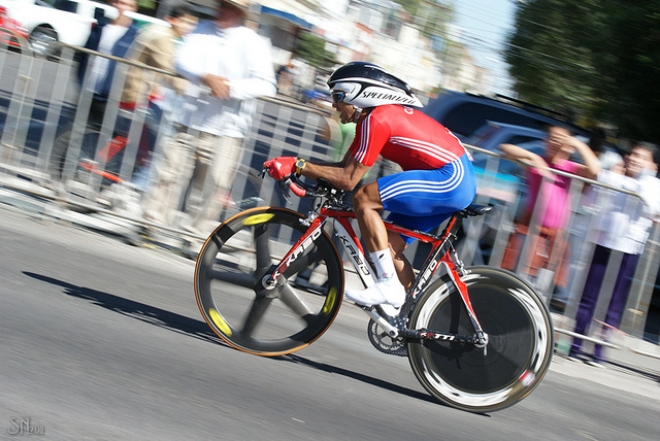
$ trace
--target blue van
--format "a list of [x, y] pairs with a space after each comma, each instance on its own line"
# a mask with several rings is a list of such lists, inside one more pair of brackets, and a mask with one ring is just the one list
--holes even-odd
[[498, 95], [492, 98], [485, 96], [453, 91], [446, 91], [427, 104], [423, 111], [446, 127], [462, 140], [471, 135], [490, 121], [543, 130], [550, 125], [558, 125], [566, 127], [576, 134], [585, 134], [584, 130], [576, 126], [567, 118], [556, 112], [518, 100]]

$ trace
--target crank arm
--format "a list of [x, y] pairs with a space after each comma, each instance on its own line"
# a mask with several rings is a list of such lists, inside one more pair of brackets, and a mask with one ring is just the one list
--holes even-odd
[[374, 307], [369, 307], [361, 306], [362, 310], [370, 316], [372, 320], [378, 324], [391, 338], [396, 338], [400, 336], [400, 331], [379, 314]]

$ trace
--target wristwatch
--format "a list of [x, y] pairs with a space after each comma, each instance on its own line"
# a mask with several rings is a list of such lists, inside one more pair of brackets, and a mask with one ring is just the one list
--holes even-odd
[[295, 165], [295, 172], [298, 177], [301, 176], [303, 170], [306, 164], [306, 162], [305, 160], [301, 158], [297, 158]]

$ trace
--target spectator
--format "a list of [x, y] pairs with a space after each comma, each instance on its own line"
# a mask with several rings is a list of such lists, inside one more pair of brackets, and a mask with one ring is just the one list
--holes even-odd
[[[548, 129], [545, 145], [545, 158], [512, 144], [502, 144], [500, 148], [506, 158], [523, 161], [530, 164], [527, 177], [528, 197], [521, 214], [515, 222], [515, 230], [510, 239], [502, 261], [502, 268], [515, 271], [519, 258], [524, 238], [529, 232], [533, 210], [540, 210], [538, 233], [529, 238], [531, 242], [529, 259], [521, 264], [523, 273], [531, 277], [542, 294], [550, 294], [544, 292], [552, 282], [555, 287], [555, 297], [551, 303], [551, 308], [563, 312], [568, 295], [566, 291], [570, 266], [570, 250], [564, 231], [570, 216], [571, 199], [569, 193], [571, 179], [560, 175], [556, 175], [545, 168], [567, 172], [591, 179], [595, 178], [600, 170], [598, 159], [587, 145], [573, 137], [567, 129], [554, 125]], [[569, 157], [576, 151], [584, 161], [584, 165], [569, 161]]]
[[334, 153], [335, 159], [339, 160], [342, 159], [352, 142], [355, 137], [356, 127], [356, 123], [350, 122], [344, 123], [340, 121], [341, 138], [341, 142], [334, 146]]
[[262, 96], [274, 96], [276, 92], [274, 71], [268, 43], [255, 32], [244, 25], [248, 12], [250, 0], [220, 0], [215, 20], [202, 20], [192, 34], [188, 35], [177, 53], [175, 65], [178, 72], [196, 85], [206, 86], [209, 90], [202, 93], [199, 97], [190, 96], [186, 105], [195, 111], [186, 113], [182, 118], [176, 134], [165, 144], [163, 162], [156, 170], [155, 181], [146, 194], [143, 203], [143, 215], [145, 219], [165, 225], [171, 225], [173, 211], [179, 207], [184, 185], [189, 183], [195, 169], [206, 169], [211, 182], [204, 186], [200, 205], [188, 204], [187, 209], [192, 221], [182, 227], [195, 234], [202, 234], [206, 219], [217, 223], [222, 205], [218, 200], [227, 197], [240, 159], [242, 142], [251, 124], [251, 116], [256, 105], [255, 98]]
[[[593, 317], [609, 261], [613, 251], [623, 253], [622, 258], [607, 311], [601, 336], [605, 342], [612, 330], [619, 327], [639, 258], [643, 250], [652, 226], [652, 218], [660, 213], [660, 180], [655, 176], [658, 168], [654, 160], [657, 150], [653, 144], [639, 143], [632, 147], [631, 151], [625, 158], [623, 175], [606, 169], [598, 175], [598, 181], [620, 189], [635, 192], [641, 196], [641, 200], [631, 195], [602, 188], [598, 192], [602, 195], [598, 200], [601, 206], [593, 233], [595, 246], [583, 293], [579, 304], [574, 332], [585, 336]], [[603, 345], [596, 345], [593, 357], [588, 363], [600, 367], [603, 360]], [[581, 352], [582, 338], [574, 338], [568, 357], [574, 360]]]
[[[336, 124], [340, 134], [336, 137], [332, 137], [332, 128], [328, 137], [331, 139], [332, 154], [331, 157], [333, 162], [341, 163], [342, 162], [356, 135], [356, 122], [363, 110], [352, 105], [344, 103], [343, 106], [344, 111], [338, 113], [334, 113], [332, 119], [328, 121], [330, 125]], [[312, 286], [309, 280], [313, 273], [313, 268], [307, 268], [297, 275], [296, 282], [298, 285], [304, 284], [308, 287]], [[352, 206], [354, 193], [362, 186], [364, 180], [370, 175], [368, 170], [363, 177], [354, 188], [345, 195], [344, 202]], [[333, 234], [332, 239], [338, 250], [343, 250], [341, 242], [337, 236]]]
[[[126, 12], [135, 12], [137, 8], [136, 0], [113, 0], [109, 3], [117, 9], [119, 14], [117, 18], [109, 21], [106, 17], [99, 18], [98, 23], [92, 30], [84, 47], [108, 55], [121, 58], [125, 57], [138, 32], [137, 26], [133, 19], [126, 15]], [[80, 53], [78, 69], [78, 79], [80, 84], [88, 87], [94, 92], [89, 119], [89, 124], [101, 126], [116, 67], [116, 62], [104, 57], [96, 56], [90, 62], [89, 55], [85, 53]], [[87, 73], [88, 67], [91, 70]]]
[[[114, 20], [110, 20], [104, 16], [97, 17], [98, 23], [93, 27], [84, 47], [104, 54], [123, 58], [139, 32], [136, 23], [125, 13], [136, 11], [137, 7], [136, 0], [113, 0], [109, 3], [118, 10], [118, 16]], [[90, 62], [90, 55], [79, 51], [77, 76], [80, 86], [86, 88], [93, 94], [87, 120], [87, 127], [97, 131], [101, 128], [117, 62], [101, 56], [94, 56]], [[72, 125], [70, 124], [61, 130], [54, 142], [49, 168], [51, 178], [58, 183], [63, 176], [63, 169], [72, 134]]]
[[[186, 79], [154, 73], [137, 66], [129, 66], [120, 105], [122, 109], [132, 111], [138, 106], [147, 110], [146, 127], [141, 138], [136, 162], [136, 166], [141, 168], [141, 175], [146, 175], [145, 171], [149, 156], [155, 145], [158, 126], [162, 117], [164, 96], [161, 85], [165, 84], [169, 86], [179, 95], [183, 94], [188, 83]], [[187, 4], [174, 5], [164, 19], [171, 25], [168, 27], [157, 24], [150, 25], [141, 30], [130, 49], [128, 59], [145, 65], [169, 71], [174, 71], [174, 56], [177, 45], [181, 42], [183, 37], [191, 32], [197, 24], [198, 20], [192, 8]], [[130, 120], [126, 120], [122, 131], [127, 135], [130, 128]], [[146, 184], [140, 183], [139, 187], [143, 188]]]
[[290, 60], [286, 65], [282, 65], [277, 71], [277, 84], [278, 92], [283, 95], [290, 96], [294, 73], [294, 65]]
[[599, 127], [594, 129], [589, 142], [589, 146], [599, 159], [602, 169], [606, 170], [610, 170], [612, 167], [617, 166], [623, 163], [623, 158], [613, 149], [607, 145], [607, 134], [605, 130]]

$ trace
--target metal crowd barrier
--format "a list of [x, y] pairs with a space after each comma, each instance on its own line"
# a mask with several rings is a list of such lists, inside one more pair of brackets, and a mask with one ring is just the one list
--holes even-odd
[[[149, 113], [146, 107], [146, 96], [133, 112], [122, 109], [119, 102], [124, 86], [126, 69], [129, 65], [141, 67], [143, 81], [152, 78], [154, 74], [174, 76], [172, 73], [76, 47], [61, 45], [51, 59], [0, 51], [0, 163], [7, 175], [25, 178], [55, 192], [54, 196], [68, 203], [85, 206], [89, 209], [110, 208], [102, 195], [115, 184], [140, 190], [135, 183], [136, 160], [144, 127], [149, 126]], [[271, 182], [256, 177], [256, 172], [266, 158], [281, 154], [296, 155], [326, 160], [334, 137], [338, 136], [327, 111], [285, 100], [264, 98], [258, 100], [252, 126], [243, 146], [243, 155], [231, 190], [234, 201], [258, 197], [266, 201], [279, 200]], [[118, 65], [101, 126], [90, 127], [88, 116], [94, 94], [86, 90], [90, 68], [81, 88], [75, 79], [77, 63], [75, 56], [85, 51], [92, 57], [103, 57], [117, 61]], [[161, 155], [165, 137], [173, 133], [174, 119], [165, 117], [158, 126], [150, 163], [157, 164]], [[116, 137], [119, 122], [127, 126], [127, 142], [122, 154], [112, 158], [99, 155]], [[54, 176], [53, 165], [56, 150], [64, 144], [65, 148], [60, 162], [61, 176]]]
[[[570, 192], [571, 196], [571, 206], [566, 208], [570, 214], [565, 232], [570, 248], [570, 269], [567, 304], [564, 312], [555, 314], [555, 328], [563, 350], [567, 352], [571, 337], [579, 337], [590, 343], [596, 343], [612, 348], [622, 349], [621, 336], [629, 335], [643, 337], [645, 324], [651, 303], [660, 264], [660, 228], [658, 222], [654, 223], [638, 264], [625, 309], [620, 329], [615, 330], [615, 342], [601, 340], [598, 330], [602, 324], [612, 295], [612, 290], [623, 254], [615, 251], [611, 254], [606, 273], [599, 295], [592, 324], [586, 335], [574, 334], [573, 328], [593, 255], [597, 225], [602, 216], [599, 208], [605, 206], [613, 193], [624, 193], [630, 195], [626, 203], [625, 212], [632, 212], [643, 202], [637, 194], [592, 180], [558, 171], [547, 169], [554, 175], [571, 176]], [[506, 202], [499, 201], [491, 215], [469, 220], [477, 226], [471, 225], [461, 251], [462, 259], [478, 264], [484, 263], [483, 246], [488, 247], [486, 258], [489, 265], [499, 266], [510, 237], [515, 231], [514, 221], [525, 199], [524, 177], [520, 176], [520, 186]], [[503, 194], [492, 189], [499, 189], [503, 186], [495, 182], [498, 178], [497, 172], [501, 161], [508, 161], [499, 154], [468, 145], [468, 150], [488, 155], [484, 177], [479, 186], [477, 202], [484, 203], [496, 202], [493, 197]], [[528, 278], [522, 268], [532, 254], [532, 235], [537, 234], [541, 213], [545, 211], [542, 197], [538, 197], [532, 213], [529, 232], [520, 251], [520, 259], [516, 268], [518, 275]], [[549, 305], [553, 295], [554, 282], [536, 287]], [[555, 251], [549, 258], [560, 257], [561, 250]], [[656, 358], [660, 356], [659, 350], [657, 355], [652, 353], [646, 354]]]
[[[85, 49], [63, 45], [49, 58], [35, 58], [28, 50], [18, 54], [0, 49], [0, 177], [5, 186], [12, 186], [58, 202], [123, 218], [137, 225], [156, 227], [167, 233], [190, 236], [176, 225], [167, 227], [144, 221], [140, 215], [140, 189], [133, 182], [140, 139], [149, 116], [143, 106], [128, 113], [118, 107], [127, 67], [136, 63], [87, 51], [93, 57], [102, 56], [116, 60], [118, 65], [109, 102], [100, 127], [89, 129], [88, 116], [92, 94], [80, 89], [75, 79], [76, 65], [75, 55]], [[258, 175], [262, 162], [270, 157], [290, 155], [326, 161], [332, 157], [332, 145], [339, 140], [338, 126], [327, 111], [280, 99], [260, 99], [243, 150], [242, 159], [231, 189], [231, 197], [235, 202], [248, 201], [265, 204], [286, 205], [272, 179], [262, 180]], [[589, 224], [598, 218], [598, 212], [590, 209], [599, 202], [586, 207], [582, 197], [584, 186], [607, 187], [597, 182], [573, 177], [571, 189], [573, 203], [567, 231], [571, 244], [571, 273], [568, 304], [560, 323], [556, 323], [557, 332], [569, 335], [583, 288], [593, 246], [588, 239]], [[465, 225], [465, 239], [459, 249], [465, 264], [499, 265], [508, 240], [513, 231], [513, 222], [524, 192], [516, 190], [511, 198], [499, 201], [491, 214], [471, 219]], [[660, 232], [656, 223], [638, 266], [621, 330], [633, 335], [642, 335], [645, 318], [648, 312], [659, 263], [658, 243]], [[111, 162], [98, 157], [97, 153], [109, 145], [121, 117], [131, 121], [127, 144], [120, 162], [114, 163], [113, 180], [98, 171], [104, 171]], [[497, 170], [502, 156], [467, 145], [471, 149], [489, 155], [485, 177], [480, 183], [477, 202], [490, 203], [497, 194]], [[162, 151], [163, 141], [173, 130], [172, 118], [165, 118], [158, 127], [150, 163], [157, 164]], [[68, 143], [60, 180], [52, 178], [53, 151], [63, 139]], [[601, 321], [611, 295], [611, 284], [606, 279], [596, 310], [596, 319]], [[414, 243], [406, 253], [417, 266], [426, 254], [423, 244]], [[370, 172], [367, 182], [395, 170], [389, 163], [379, 162], [376, 170]], [[289, 207], [305, 212], [310, 208], [311, 201], [292, 198]], [[139, 65], [143, 72], [143, 79], [173, 73]], [[243, 207], [239, 202], [222, 212], [222, 219]], [[529, 253], [530, 241], [526, 241], [522, 254], [523, 258]], [[550, 292], [544, 292], [545, 300], [550, 301]], [[587, 334], [588, 341], [601, 341]], [[611, 260], [612, 269], [620, 257]]]

